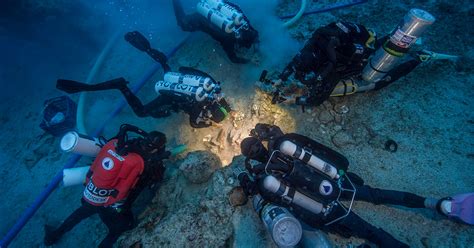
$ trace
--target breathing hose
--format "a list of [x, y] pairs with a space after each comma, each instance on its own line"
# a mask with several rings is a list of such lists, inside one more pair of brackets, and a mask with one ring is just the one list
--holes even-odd
[[283, 26], [288, 28], [289, 27], [296, 23], [303, 15], [306, 9], [307, 5], [307, 0], [302, 0], [301, 3], [300, 9], [296, 15], [291, 19], [284, 23]]
[[[89, 84], [93, 81], [98, 71], [102, 65], [106, 56], [110, 53], [111, 49], [116, 42], [120, 36], [121, 32], [117, 31], [107, 43], [103, 50], [102, 50], [93, 67], [89, 73], [87, 78], [86, 83]], [[79, 97], [77, 111], [77, 126], [79, 133], [88, 134], [85, 126], [84, 115], [84, 109], [86, 98], [86, 92], [82, 92]]]

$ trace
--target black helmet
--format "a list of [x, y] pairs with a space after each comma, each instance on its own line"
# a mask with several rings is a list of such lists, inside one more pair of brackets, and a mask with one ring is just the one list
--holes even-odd
[[241, 151], [242, 154], [248, 158], [256, 160], [263, 163], [267, 162], [268, 158], [268, 151], [264, 146], [260, 140], [254, 137], [248, 137], [243, 140], [242, 141], [240, 145]]

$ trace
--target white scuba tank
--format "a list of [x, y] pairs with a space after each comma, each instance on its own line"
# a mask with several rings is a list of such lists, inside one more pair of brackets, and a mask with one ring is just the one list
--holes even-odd
[[85, 166], [81, 167], [78, 167], [66, 169], [63, 170], [63, 186], [67, 187], [70, 186], [79, 185], [84, 183], [86, 178], [87, 172], [89, 171], [90, 167], [91, 166]]
[[183, 74], [176, 72], [168, 72], [164, 74], [164, 81], [172, 83], [177, 83], [190, 85], [195, 86], [201, 86], [205, 90], [208, 92], [212, 91], [215, 87], [216, 85], [211, 78], [194, 75]]
[[189, 85], [185, 84], [174, 83], [162, 81], [158, 81], [155, 85], [155, 90], [157, 94], [167, 93], [171, 93], [175, 95], [183, 96], [187, 96], [193, 98], [197, 101], [200, 102], [204, 100], [209, 96], [202, 87]]
[[266, 228], [269, 232], [272, 238], [279, 248], [288, 248], [295, 247], [300, 241], [302, 237], [303, 230], [300, 223], [288, 210], [284, 208], [265, 201], [261, 196], [257, 194], [253, 198], [253, 205], [256, 212], [258, 213]]
[[286, 140], [280, 144], [279, 150], [286, 155], [291, 156], [298, 159], [302, 161], [321, 172], [327, 175], [333, 179], [339, 178], [339, 176], [336, 168], [317, 157], [313, 155], [309, 152], [290, 141]]
[[244, 17], [243, 13], [221, 0], [206, 0], [210, 7], [215, 9], [217, 10], [223, 15], [234, 22], [235, 25], [240, 25], [243, 23]]
[[203, 1], [202, 1], [198, 3], [196, 8], [197, 12], [206, 18], [212, 23], [218, 27], [222, 30], [227, 33], [232, 33], [235, 25], [233, 20], [231, 20], [225, 16], [216, 9], [212, 8], [209, 4]]
[[282, 183], [276, 178], [270, 175], [265, 177], [263, 185], [265, 189], [271, 192], [289, 200], [291, 202], [315, 214], [319, 214], [323, 212], [324, 208], [322, 204], [310, 198], [305, 195], [295, 191], [293, 196], [289, 193], [291, 188]]
[[85, 156], [94, 157], [98, 154], [101, 149], [100, 144], [97, 139], [83, 135], [78, 134], [75, 130], [67, 133], [61, 138], [60, 145], [61, 150], [65, 152], [71, 152]]

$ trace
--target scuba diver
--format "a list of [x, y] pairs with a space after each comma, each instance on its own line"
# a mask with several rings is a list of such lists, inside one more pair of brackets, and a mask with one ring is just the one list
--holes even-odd
[[[408, 58], [399, 63], [421, 32], [428, 24], [413, 28], [419, 32], [414, 36], [407, 35], [400, 26], [392, 35], [377, 39], [376, 33], [362, 25], [343, 21], [338, 21], [317, 29], [299, 52], [278, 76], [277, 80], [273, 81], [266, 79], [266, 71], [263, 72], [260, 78], [261, 82], [271, 83], [278, 87], [292, 75], [308, 89], [305, 95], [294, 98], [289, 101], [304, 106], [317, 106], [332, 96], [342, 96], [358, 92], [363, 92], [371, 90], [378, 90], [387, 86], [410, 72], [423, 62], [436, 59], [456, 59], [456, 56], [444, 55], [425, 50], [410, 52]], [[289, 100], [277, 90], [274, 94], [273, 103], [278, 103]], [[409, 16], [420, 14], [411, 10]]]
[[61, 79], [57, 80], [57, 88], [68, 93], [74, 93], [86, 91], [99, 91], [113, 89], [119, 89], [137, 116], [142, 117], [149, 117], [160, 118], [170, 116], [172, 112], [177, 112], [181, 110], [189, 115], [190, 125], [194, 128], [202, 128], [211, 126], [213, 122], [218, 123], [222, 122], [227, 116], [231, 109], [229, 105], [223, 97], [221, 90], [220, 82], [216, 81], [208, 74], [192, 68], [186, 67], [179, 68], [179, 73], [171, 72], [171, 68], [167, 63], [166, 55], [155, 49], [151, 48], [149, 41], [138, 31], [126, 33], [125, 38], [128, 42], [141, 51], [145, 52], [155, 60], [161, 64], [165, 72], [164, 81], [156, 82], [155, 89], [158, 95], [155, 99], [148, 103], [143, 105], [139, 98], [127, 87], [128, 82], [123, 78], [119, 78], [91, 85], [70, 80]]
[[[474, 224], [474, 193], [466, 194], [438, 199], [423, 197], [412, 193], [375, 188], [364, 184], [364, 180], [354, 173], [348, 172], [349, 161], [341, 154], [307, 137], [294, 133], [284, 134], [277, 126], [266, 124], [257, 124], [250, 133], [251, 137], [245, 138], [241, 143], [242, 154], [246, 157], [245, 164], [246, 171], [239, 166], [234, 171], [245, 193], [249, 196], [263, 198], [265, 204], [273, 204], [284, 208], [305, 224], [323, 231], [337, 233], [345, 237], [354, 236], [368, 240], [384, 248], [399, 247], [409, 247], [385, 231], [370, 224], [351, 211], [354, 201], [363, 201], [375, 204], [385, 204], [398, 205], [413, 208], [430, 208], [445, 216], [472, 225]], [[286, 233], [282, 231], [282, 236], [273, 240], [299, 240], [290, 235], [295, 235], [296, 231]], [[267, 225], [272, 222], [262, 217]], [[342, 203], [341, 200], [349, 201], [348, 205]], [[262, 142], [268, 142], [267, 149]], [[272, 216], [273, 220], [283, 218]], [[272, 231], [279, 228], [268, 228]]]
[[258, 42], [258, 32], [251, 26], [249, 21], [239, 6], [227, 1], [219, 0], [202, 0], [197, 3], [197, 13], [186, 15], [179, 0], [173, 0], [173, 6], [178, 25], [185, 31], [192, 32], [197, 31], [201, 31], [208, 34], [214, 39], [220, 43], [228, 57], [234, 63], [249, 63], [248, 59], [242, 58], [237, 56], [236, 51], [243, 47], [248, 49]]
[[[45, 225], [45, 232], [44, 245], [50, 246], [58, 242], [63, 235], [83, 220], [95, 214], [99, 215], [102, 221], [108, 228], [108, 234], [101, 242], [99, 247], [112, 247], [122, 233], [133, 228], [135, 224], [131, 208], [133, 203], [144, 188], [161, 181], [165, 170], [162, 160], [168, 158], [171, 153], [165, 150], [166, 138], [165, 134], [157, 131], [153, 131], [148, 133], [133, 125], [123, 124], [117, 135], [104, 143], [87, 173], [84, 184], [85, 187], [81, 201], [81, 206], [72, 213], [59, 227], [55, 228], [49, 225]], [[128, 133], [135, 133], [139, 137], [131, 137]]]

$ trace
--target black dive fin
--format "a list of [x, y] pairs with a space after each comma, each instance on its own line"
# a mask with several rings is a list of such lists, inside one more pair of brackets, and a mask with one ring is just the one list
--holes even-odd
[[213, 79], [210, 75], [202, 71], [189, 67], [180, 67], [179, 70], [180, 73], [185, 74], [195, 75], [198, 76], [207, 77], [211, 78], [214, 82], [218, 82], [217, 81]]
[[58, 79], [57, 81], [56, 88], [60, 90], [70, 94], [75, 93], [82, 92], [87, 86], [87, 84], [71, 80], [62, 79]]
[[150, 43], [146, 38], [144, 35], [137, 31], [132, 31], [134, 32], [130, 32], [126, 33], [124, 37], [127, 42], [128, 42], [133, 46], [141, 51], [145, 52], [152, 48], [151, 47]]

